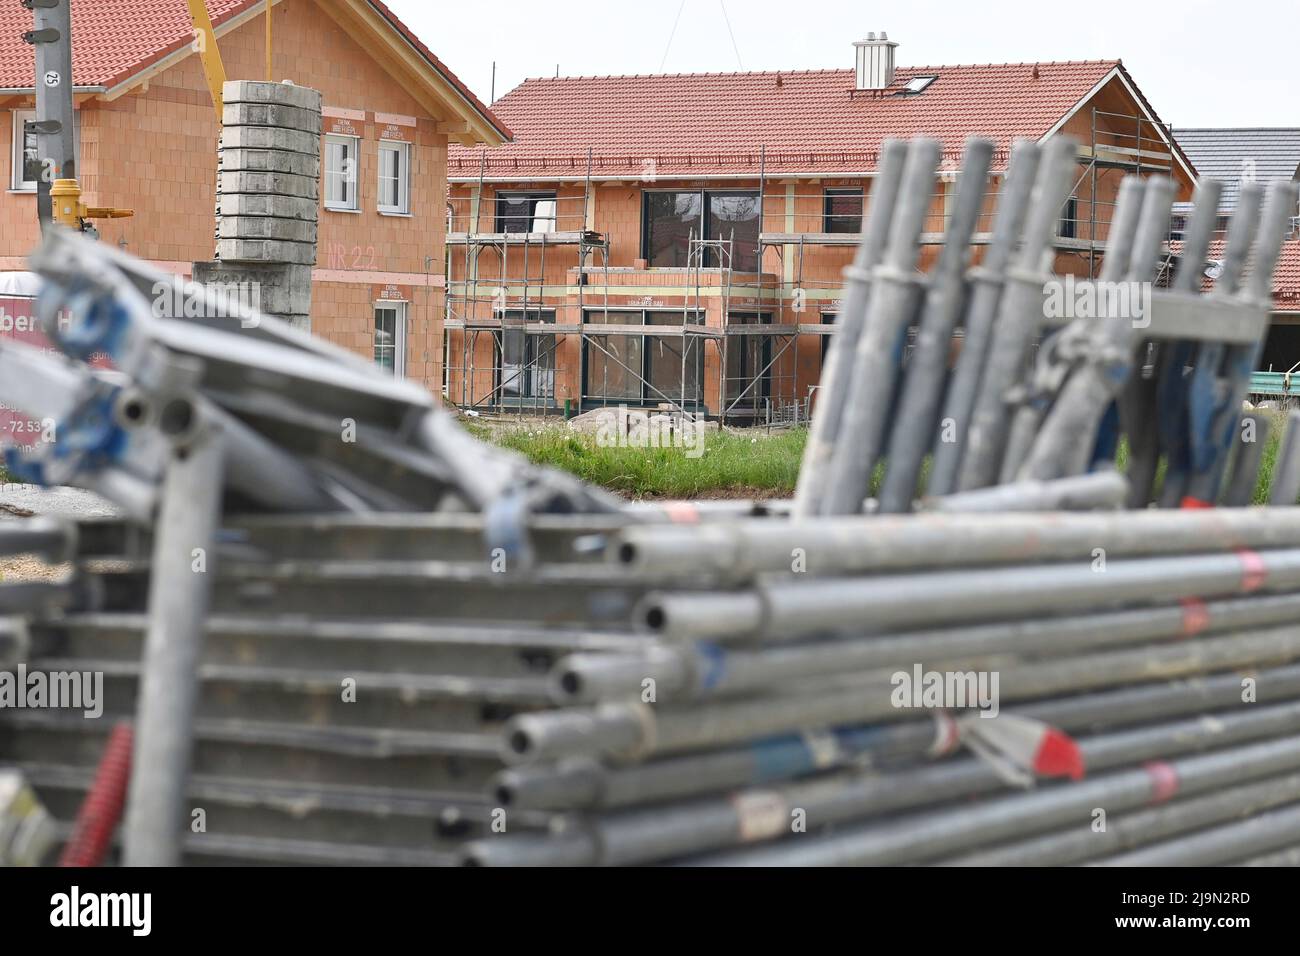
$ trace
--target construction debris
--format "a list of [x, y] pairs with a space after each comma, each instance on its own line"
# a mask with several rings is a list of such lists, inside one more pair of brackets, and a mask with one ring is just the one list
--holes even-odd
[[[0, 552], [75, 562], [68, 581], [1, 585], [0, 662], [38, 673], [102, 674], [102, 718], [68, 706], [0, 709], [0, 760], [20, 767], [67, 834], [100, 765], [113, 726], [131, 720], [135, 734], [121, 858], [129, 864], [201, 861], [471, 865], [1284, 862], [1295, 843], [1300, 781], [1300, 509], [1148, 508], [1155, 501], [1215, 503], [1240, 484], [1231, 463], [1245, 382], [1267, 319], [1264, 295], [1292, 190], [1276, 190], [1261, 218], [1242, 212], [1216, 293], [1192, 283], [1214, 186], [1203, 186], [1182, 263], [1139, 315], [1052, 322], [1045, 264], [1074, 161], [1074, 145], [1017, 145], [986, 258], [968, 271], [969, 224], [983, 204], [989, 144], [971, 142], [947, 247], [928, 280], [915, 272], [917, 240], [937, 169], [936, 143], [887, 146], [792, 508], [626, 504], [469, 439], [427, 395], [278, 322], [179, 284], [173, 300], [202, 306], [159, 317], [142, 291], [165, 279], [123, 254], [55, 233], [33, 259], [47, 286], [41, 314], [72, 311], [60, 361], [13, 345], [0, 350], [0, 399], [59, 422], [63, 440], [6, 458], [15, 474], [96, 489], [124, 508], [124, 516], [67, 523], [43, 517], [0, 525]], [[1154, 284], [1172, 192], [1165, 181], [1126, 180], [1109, 238], [1106, 278]], [[81, 812], [85, 858], [100, 854], [105, 813]], [[124, 730], [117, 732], [99, 780], [121, 781]], [[954, 370], [942, 358], [957, 326], [968, 338]], [[93, 372], [84, 359], [106, 350], [118, 371]], [[902, 364], [901, 336], [919, 326], [910, 362]], [[1237, 453], [1237, 470], [1253, 475], [1263, 458]], [[1120, 434], [1132, 449], [1125, 471], [1115, 465]], [[957, 441], [941, 440], [942, 415], [955, 418]], [[877, 466], [884, 474], [878, 499], [867, 501]]]

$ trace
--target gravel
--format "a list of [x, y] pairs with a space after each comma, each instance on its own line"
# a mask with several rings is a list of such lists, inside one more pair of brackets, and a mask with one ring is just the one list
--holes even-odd
[[[118, 514], [118, 508], [95, 494], [80, 489], [65, 487], [50, 489], [24, 484], [0, 484], [0, 521], [10, 521], [33, 515], [51, 515], [75, 519], [97, 517], [110, 517]], [[0, 582], [61, 579], [71, 570], [69, 565], [51, 566], [30, 557], [0, 557]]]

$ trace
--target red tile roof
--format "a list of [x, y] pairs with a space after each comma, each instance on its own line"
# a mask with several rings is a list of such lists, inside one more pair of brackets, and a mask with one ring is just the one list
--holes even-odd
[[[899, 67], [893, 85], [883, 94], [854, 91], [854, 70], [581, 77], [529, 79], [494, 103], [493, 108], [514, 130], [514, 143], [486, 152], [486, 175], [511, 178], [580, 176], [585, 173], [587, 149], [592, 148], [594, 177], [641, 176], [650, 160], [657, 174], [699, 176], [758, 172], [760, 147], [764, 148], [767, 171], [865, 171], [874, 167], [876, 154], [885, 138], [931, 135], [944, 141], [946, 161], [955, 162], [968, 135], [990, 135], [1004, 151], [1016, 137], [1042, 137], [1114, 70], [1124, 71], [1119, 60], [1054, 63]], [[479, 173], [480, 151], [457, 147], [450, 152], [450, 176], [471, 177]], [[920, 94], [898, 93], [911, 78], [930, 75], [938, 78]]]
[[1284, 243], [1282, 251], [1274, 277], [1274, 295], [1277, 311], [1300, 313], [1300, 238]]
[[[73, 77], [76, 88], [110, 88], [125, 81], [193, 41], [193, 29], [186, 0], [71, 0], [73, 15]], [[6, 0], [0, 11], [0, 89], [32, 89], [34, 69], [34, 49], [22, 41], [22, 34], [32, 29], [33, 15], [16, 0]], [[368, 0], [369, 4], [428, 61], [431, 66], [465, 98], [469, 105], [508, 138], [511, 131], [380, 0]], [[205, 0], [214, 27], [219, 27], [234, 17], [262, 4], [265, 0]]]
[[[75, 87], [111, 87], [193, 41], [193, 29], [185, 0], [159, 0], [150, 3], [139, 0], [71, 0], [73, 16], [73, 76]], [[22, 34], [32, 29], [34, 15], [16, 0], [0, 6], [0, 89], [32, 89], [34, 69], [34, 50], [22, 40]], [[214, 28], [262, 0], [206, 0]]]
[[[1273, 279], [1273, 292], [1275, 312], [1300, 313], [1300, 238], [1286, 240], [1283, 244]], [[1208, 259], [1222, 259], [1226, 240], [1218, 239], [1211, 243], [1207, 255]], [[1202, 282], [1203, 291], [1208, 291], [1213, 288], [1214, 281], [1206, 277]], [[1170, 242], [1170, 248], [1176, 255], [1181, 253], [1182, 242]]]

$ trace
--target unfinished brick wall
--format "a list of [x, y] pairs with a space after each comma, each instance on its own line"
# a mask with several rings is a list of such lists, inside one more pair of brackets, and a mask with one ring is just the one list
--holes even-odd
[[[444, 253], [447, 138], [416, 100], [312, 0], [285, 0], [274, 7], [274, 76], [322, 91], [325, 107], [360, 111], [359, 213], [321, 211], [318, 261], [314, 274], [312, 330], [360, 354], [372, 354], [374, 292], [392, 285], [407, 299], [407, 375], [437, 390], [441, 377], [441, 293]], [[192, 261], [212, 258], [218, 127], [198, 55], [192, 54], [111, 103], [92, 98], [81, 102], [81, 184], [87, 204], [133, 208], [135, 218], [101, 222], [102, 240], [185, 275]], [[410, 217], [380, 215], [376, 210], [378, 145], [383, 128], [375, 113], [413, 118]], [[34, 195], [0, 192], [0, 269], [19, 269], [39, 236]], [[229, 78], [265, 78], [264, 25], [258, 16], [218, 38]], [[11, 120], [9, 112], [0, 112], [1, 161], [8, 186]], [[30, 108], [31, 97], [0, 100], [0, 110]]]

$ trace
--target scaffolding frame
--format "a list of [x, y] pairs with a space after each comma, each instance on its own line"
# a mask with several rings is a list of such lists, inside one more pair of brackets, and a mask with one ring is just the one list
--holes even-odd
[[[464, 409], [535, 415], [559, 412], [555, 381], [568, 370], [557, 361], [562, 343], [577, 339], [577, 410], [623, 402], [654, 410], [655, 404], [687, 416], [708, 410], [715, 396], [718, 420], [771, 421], [809, 414], [813, 389], [802, 400], [797, 393], [801, 343], [807, 336], [822, 343], [837, 330], [820, 307], [815, 322], [787, 321], [790, 301], [804, 286], [805, 253], [811, 246], [857, 246], [858, 231], [825, 232], [825, 186], [813, 191], [770, 194], [766, 147], [758, 148], [758, 229], [753, 303], [735, 311], [754, 314], [758, 321], [732, 321], [736, 237], [706, 238], [690, 230], [682, 284], [664, 289], [682, 300], [680, 325], [646, 324], [644, 312], [675, 310], [610, 304], [610, 238], [591, 228], [593, 152], [588, 148], [581, 198], [556, 196], [544, 230], [498, 230], [498, 207], [505, 189], [494, 192], [493, 229], [483, 230], [486, 154], [481, 152], [477, 188], [464, 232], [449, 229], [444, 361], [448, 401]], [[1176, 160], [1168, 129], [1142, 116], [1091, 107], [1088, 142], [1079, 148], [1079, 173], [1061, 217], [1071, 226], [1055, 239], [1056, 250], [1085, 258], [1089, 277], [1096, 277], [1115, 205], [1098, 187], [1108, 169], [1141, 175], [1172, 172]], [[681, 339], [679, 388], [662, 389], [651, 381], [646, 342]], [[563, 290], [547, 289], [547, 262], [560, 254], [573, 255], [577, 273], [576, 298], [566, 281]], [[950, 174], [944, 175], [936, 192], [941, 211], [920, 238], [923, 245], [941, 245], [947, 227]], [[703, 276], [717, 272], [722, 326], [709, 327]], [[623, 360], [604, 340], [611, 335], [640, 337], [639, 368]], [[785, 230], [766, 231], [769, 199], [782, 199]], [[707, 394], [708, 342], [713, 341], [718, 363], [717, 396]], [[814, 200], [815, 229], [799, 229], [795, 211], [801, 201]], [[609, 370], [618, 369], [624, 392], [635, 382], [639, 397], [609, 393]], [[644, 313], [640, 324], [610, 324], [610, 313], [630, 309]], [[589, 382], [590, 356], [599, 355], [606, 374], [602, 389]], [[486, 366], [477, 361], [481, 336], [492, 338], [492, 361]], [[485, 277], [480, 265], [489, 249], [500, 263], [496, 276]], [[524, 344], [517, 363], [506, 363], [508, 337]], [[452, 280], [451, 257], [463, 248], [463, 278]], [[990, 228], [976, 228], [973, 246], [991, 242]], [[737, 348], [746, 354], [735, 377], [729, 360]], [[772, 274], [763, 270], [767, 250], [774, 250], [777, 266]], [[601, 276], [602, 292], [591, 302], [590, 278]], [[578, 202], [581, 210], [566, 217], [562, 205]], [[603, 311], [602, 322], [587, 321], [592, 308]], [[490, 388], [479, 388], [480, 377], [491, 373]], [[1168, 275], [1172, 257], [1167, 253], [1162, 278]], [[697, 375], [688, 375], [692, 362], [699, 362]], [[863, 188], [863, 213], [870, 192]], [[458, 375], [459, 396], [451, 394]], [[991, 222], [992, 208], [980, 217]]]

